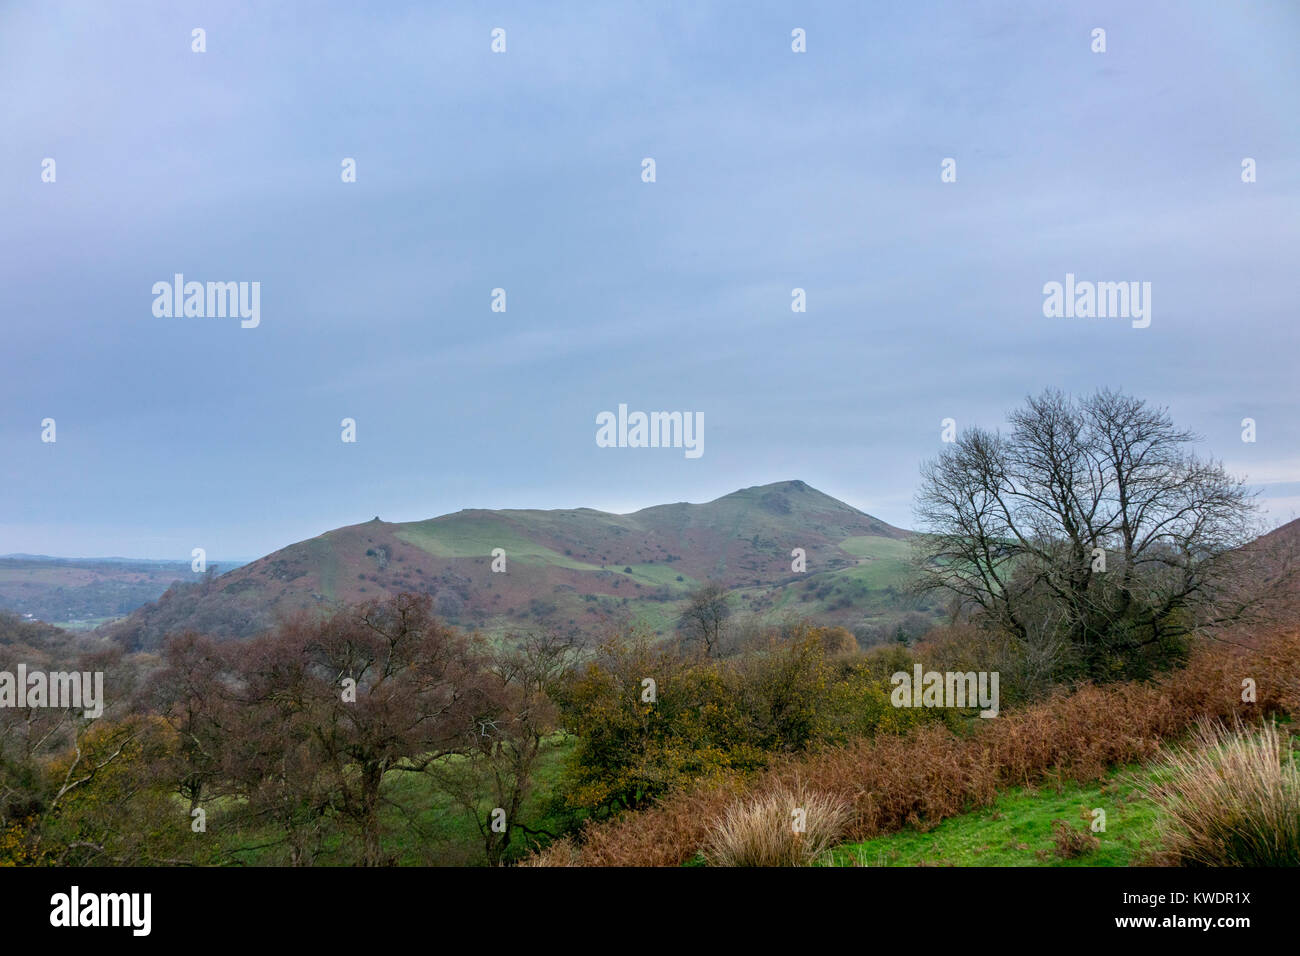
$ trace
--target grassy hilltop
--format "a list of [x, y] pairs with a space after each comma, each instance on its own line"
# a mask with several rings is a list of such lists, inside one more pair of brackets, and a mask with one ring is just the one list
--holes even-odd
[[[493, 632], [539, 626], [592, 634], [612, 624], [636, 623], [661, 634], [669, 632], [688, 593], [706, 580], [720, 581], [730, 590], [733, 609], [771, 620], [792, 612], [851, 627], [890, 619], [904, 609], [909, 535], [797, 480], [747, 488], [704, 504], [670, 503], [620, 515], [584, 508], [560, 510], [466, 510], [423, 521], [398, 523], [376, 520], [340, 528], [287, 547], [213, 579], [174, 587], [111, 629], [131, 647], [156, 647], [166, 633], [192, 628], [223, 637], [246, 637], [272, 624], [280, 615], [410, 591], [433, 594], [436, 612], [449, 622]], [[499, 548], [505, 553], [506, 573], [492, 573], [492, 553]], [[794, 548], [806, 551], [806, 572], [791, 571]]]

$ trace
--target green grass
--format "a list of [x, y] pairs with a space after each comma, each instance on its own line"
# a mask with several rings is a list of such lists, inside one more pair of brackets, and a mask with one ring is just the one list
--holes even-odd
[[[384, 781], [381, 825], [383, 851], [399, 865], [475, 866], [486, 862], [481, 834], [463, 807], [432, 786], [428, 776], [394, 772]], [[534, 777], [533, 795], [524, 804], [520, 818], [532, 829], [557, 833], [570, 821], [552, 806], [552, 796], [557, 790], [564, 767], [564, 760], [574, 744], [574, 738], [558, 735], [544, 745]], [[216, 815], [208, 834], [217, 838], [222, 850], [214, 854], [213, 863], [231, 853], [246, 865], [267, 865], [280, 862], [281, 847], [263, 845], [279, 836], [273, 829], [243, 828], [223, 829]], [[336, 826], [330, 826], [323, 844], [327, 851], [338, 851], [348, 837]], [[507, 859], [516, 859], [527, 852], [526, 835], [519, 831]], [[204, 802], [208, 809], [217, 813], [233, 808], [233, 801], [228, 798]], [[187, 825], [186, 808], [177, 798], [178, 825]], [[478, 810], [485, 820], [492, 810], [491, 801], [485, 799]], [[338, 863], [339, 858], [329, 852], [320, 862], [326, 865]], [[355, 847], [348, 847], [347, 854], [356, 855]]]
[[634, 601], [629, 603], [627, 610], [630, 612], [633, 625], [644, 629], [652, 633], [667, 637], [675, 633], [684, 602], [668, 604], [650, 601]]
[[443, 518], [405, 526], [393, 534], [399, 539], [437, 557], [452, 558], [489, 558], [494, 548], [504, 548], [508, 559], [552, 565], [586, 571], [600, 571], [600, 566], [575, 560], [528, 538], [503, 521], [492, 519], [455, 520]]
[[906, 584], [911, 573], [911, 566], [905, 561], [884, 557], [871, 560], [853, 567], [828, 572], [827, 577], [833, 579], [838, 583], [861, 584], [867, 591], [880, 591], [890, 587], [901, 588]]
[[[431, 856], [438, 865], [476, 865], [484, 862], [482, 835], [464, 808], [430, 786], [427, 778], [419, 775], [394, 774], [385, 785], [385, 797], [408, 810], [390, 805], [382, 812], [385, 851], [396, 856], [398, 865], [428, 865]], [[548, 801], [558, 787], [565, 756], [573, 746], [574, 738], [557, 736], [540, 755], [531, 798], [524, 802], [520, 818], [532, 829], [557, 832], [564, 820], [550, 815]], [[510, 860], [524, 855], [526, 835], [517, 831], [509, 856]], [[493, 810], [492, 801], [484, 799], [479, 808], [479, 815], [485, 820]]]
[[[834, 866], [899, 866], [938, 865], [967, 866], [1133, 866], [1155, 848], [1159, 810], [1152, 802], [1137, 795], [1136, 783], [1153, 779], [1156, 770], [1135, 765], [1113, 773], [1103, 782], [1081, 786], [1073, 784], [1010, 789], [989, 807], [946, 820], [930, 831], [906, 830], [854, 844], [843, 845], [832, 851]], [[1075, 830], [1089, 831], [1091, 816], [1085, 821], [1081, 812], [1104, 809], [1106, 831], [1093, 834], [1101, 840], [1100, 848], [1071, 859], [1062, 859], [1056, 852], [1052, 829], [1054, 820], [1064, 820]]]
[[905, 562], [909, 559], [911, 552], [911, 545], [908, 541], [872, 535], [868, 536], [854, 536], [843, 539], [839, 544], [840, 548], [847, 553], [857, 557], [872, 558], [889, 558]]
[[111, 616], [47, 622], [66, 630], [81, 631], [92, 630], [104, 624], [121, 619], [123, 615]]
[[[631, 575], [624, 575], [645, 586], [647, 585], [655, 587], [665, 586], [686, 594], [701, 583], [691, 576], [680, 571], [672, 564], [659, 564], [643, 563], [617, 566], [611, 564], [605, 569], [622, 573], [623, 567], [631, 567], [632, 571]], [[677, 581], [678, 576], [683, 577], [683, 581]]]
[[[804, 616], [813, 617], [833, 614], [846, 607], [842, 600], [849, 598], [848, 606], [858, 615], [869, 616], [874, 612], [900, 610], [898, 594], [906, 587], [911, 571], [906, 562], [889, 558], [877, 558], [854, 566], [820, 573], [809, 578], [774, 588], [745, 589], [760, 595], [772, 594], [774, 599], [769, 611], [773, 617], [791, 611]], [[817, 596], [821, 590], [826, 590], [825, 596]]]

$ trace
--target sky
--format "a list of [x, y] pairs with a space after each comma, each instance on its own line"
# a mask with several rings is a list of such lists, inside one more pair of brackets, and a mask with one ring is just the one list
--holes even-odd
[[[620, 513], [670, 501], [707, 501], [742, 487], [795, 478], [894, 524], [910, 528], [919, 464], [941, 450], [941, 421], [996, 428], [1025, 397], [1050, 386], [1078, 394], [1113, 386], [1154, 402], [1204, 438], [1198, 448], [1258, 488], [1269, 524], [1300, 516], [1300, 386], [1296, 377], [1300, 266], [1300, 6], [1290, 2], [940, 3], [70, 3], [0, 2], [0, 553], [82, 556], [252, 558], [347, 523], [422, 519], [466, 508], [597, 508]], [[705, 449], [598, 447], [596, 416], [619, 408], [703, 414]], [[1044, 316], [1045, 283], [1082, 280], [1151, 282], [1150, 320]], [[188, 281], [259, 282], [260, 318], [156, 316], [154, 284], [181, 273]], [[1255, 419], [1256, 441], [1242, 441], [1242, 419]], [[1255, 182], [1242, 182], [1243, 159], [1255, 160]]]

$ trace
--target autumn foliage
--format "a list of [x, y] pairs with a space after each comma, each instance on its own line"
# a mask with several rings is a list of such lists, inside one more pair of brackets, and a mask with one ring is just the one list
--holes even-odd
[[[1201, 719], [1256, 721], [1279, 712], [1292, 712], [1300, 666], [1300, 632], [1289, 629], [1242, 645], [1217, 643], [1198, 648], [1186, 667], [1155, 681], [1083, 686], [991, 720], [980, 720], [965, 734], [936, 723], [920, 726], [901, 734], [882, 734], [843, 746], [785, 759], [747, 782], [734, 775], [664, 797], [653, 808], [587, 826], [577, 839], [556, 844], [534, 858], [536, 865], [674, 866], [688, 861], [708, 845], [711, 830], [738, 799], [751, 801], [766, 793], [802, 786], [852, 808], [843, 832], [846, 840], [861, 840], [908, 826], [926, 829], [951, 816], [992, 802], [1002, 788], [1054, 778], [1081, 781], [1099, 779], [1114, 765], [1152, 759], [1163, 743], [1183, 737]], [[1243, 703], [1243, 680], [1255, 681], [1256, 701]]]

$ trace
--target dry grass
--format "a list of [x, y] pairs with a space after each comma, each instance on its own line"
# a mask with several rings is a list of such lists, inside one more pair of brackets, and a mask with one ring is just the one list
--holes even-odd
[[[1276, 712], [1292, 712], [1300, 669], [1300, 631], [1276, 633], [1245, 646], [1214, 644], [1198, 651], [1186, 667], [1155, 683], [1087, 686], [994, 719], [979, 721], [971, 734], [961, 737], [940, 726], [926, 725], [904, 735], [884, 735], [784, 762], [748, 781], [737, 777], [722, 784], [671, 794], [649, 809], [584, 828], [579, 846], [567, 840], [537, 855], [537, 865], [630, 866], [676, 866], [692, 858], [709, 843], [712, 822], [722, 819], [738, 795], [760, 796], [803, 786], [851, 808], [842, 838], [856, 842], [906, 827], [930, 828], [951, 816], [991, 804], [1002, 789], [1054, 779], [1084, 782], [1101, 778], [1115, 765], [1154, 759], [1166, 741], [1184, 735], [1202, 719], [1251, 722]], [[1258, 681], [1258, 701], [1248, 704], [1241, 702], [1242, 679], [1247, 676]]]
[[1168, 819], [1163, 841], [1167, 861], [1176, 865], [1225, 866], [1300, 866], [1300, 775], [1286, 735], [1271, 723], [1250, 729], [1239, 724], [1231, 731], [1219, 722], [1200, 721], [1190, 744], [1171, 749], [1160, 762], [1170, 779], [1148, 788], [1148, 795], [1162, 804]]
[[1099, 838], [1084, 830], [1077, 829], [1064, 820], [1053, 820], [1052, 831], [1056, 855], [1062, 859], [1073, 859], [1094, 851], [1100, 848], [1101, 842]]
[[[840, 840], [851, 811], [847, 803], [831, 795], [809, 791], [801, 786], [793, 790], [781, 787], [732, 802], [711, 828], [704, 850], [705, 859], [713, 866], [782, 867], [811, 865]], [[800, 811], [803, 815], [803, 832], [796, 831], [795, 818]]]

